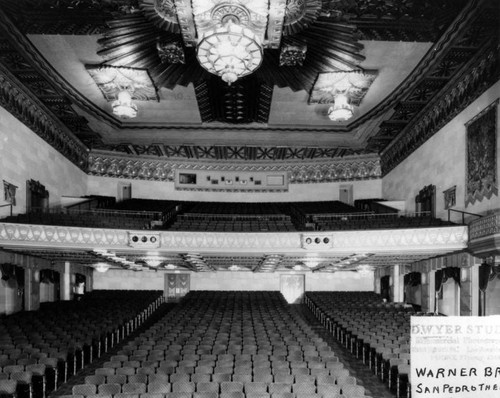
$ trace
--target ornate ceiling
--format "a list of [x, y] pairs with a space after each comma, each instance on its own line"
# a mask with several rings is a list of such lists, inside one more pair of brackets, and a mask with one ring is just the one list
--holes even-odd
[[[388, 1], [362, 0], [229, 0], [193, 1], [183, 0], [65, 0], [3, 0], [0, 14], [0, 104], [86, 172], [90, 155], [97, 151], [101, 157], [107, 151], [135, 158], [146, 155], [168, 161], [183, 159], [240, 162], [325, 160], [380, 155], [382, 173], [388, 172], [498, 79], [498, 2], [493, 0]], [[262, 44], [262, 61], [255, 71], [229, 84], [200, 66], [196, 52], [202, 36], [229, 15], [230, 19], [252, 29]], [[367, 80], [354, 88], [351, 101], [354, 105], [354, 117], [346, 122], [331, 122], [327, 113], [334, 100], [327, 87], [341, 74], [366, 76]], [[110, 89], [110, 71], [124, 71], [136, 87], [133, 98], [138, 108], [137, 119], [121, 119], [113, 115], [111, 104], [117, 98], [116, 87]], [[96, 76], [97, 70], [108, 70], [107, 74]]]

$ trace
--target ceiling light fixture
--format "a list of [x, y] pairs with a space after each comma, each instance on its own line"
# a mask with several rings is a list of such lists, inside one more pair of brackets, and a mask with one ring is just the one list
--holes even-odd
[[117, 100], [112, 103], [113, 114], [121, 118], [125, 119], [129, 119], [137, 117], [138, 107], [132, 101], [132, 96], [133, 90], [127, 89], [123, 89], [118, 93]]
[[202, 67], [211, 73], [221, 76], [222, 80], [229, 84], [234, 83], [237, 79], [250, 74], [254, 72], [262, 64], [263, 50], [260, 39], [251, 29], [238, 25], [239, 19], [233, 15], [229, 15], [222, 19], [224, 23], [216, 27], [203, 33], [199, 41], [197, 48], [197, 57]]
[[146, 261], [147, 264], [151, 267], [155, 268], [159, 266], [163, 261], [162, 259], [158, 258], [147, 258]]
[[328, 115], [331, 121], [346, 121], [350, 119], [353, 115], [353, 106], [349, 102], [347, 95], [341, 93], [334, 96], [334, 105], [328, 109]]
[[93, 268], [98, 272], [103, 273], [108, 271], [110, 267], [110, 265], [106, 263], [97, 263], [93, 265]]

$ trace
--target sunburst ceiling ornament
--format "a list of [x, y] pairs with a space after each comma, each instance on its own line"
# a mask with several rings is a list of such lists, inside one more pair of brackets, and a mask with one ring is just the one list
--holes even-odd
[[311, 24], [315, 22], [319, 15], [322, 3], [321, 0], [289, 0], [287, 3], [284, 23], [283, 34], [288, 36], [296, 34], [307, 28]]
[[[319, 1], [306, 1], [293, 4], [284, 0], [178, 0], [164, 1], [142, 0], [141, 11], [132, 15], [120, 16], [107, 22], [108, 29], [99, 41], [101, 48], [98, 52], [104, 59], [106, 65], [123, 66], [147, 69], [158, 87], [173, 89], [177, 85], [185, 86], [209, 79], [211, 75], [197, 60], [201, 57], [211, 55], [220, 61], [219, 49], [212, 54], [204, 47], [210, 37], [214, 44], [220, 42], [218, 37], [212, 35], [230, 21], [241, 31], [247, 29], [253, 33], [248, 42], [252, 47], [255, 43], [262, 50], [251, 49], [248, 59], [243, 58], [240, 65], [245, 65], [245, 70], [254, 69], [249, 75], [258, 82], [280, 87], [289, 87], [294, 91], [303, 90], [310, 91], [319, 73], [327, 71], [355, 70], [365, 57], [361, 54], [364, 46], [355, 39], [356, 26], [338, 22], [323, 16]], [[299, 50], [301, 57], [285, 63], [282, 56], [280, 65], [280, 46], [284, 38], [302, 44]], [[159, 39], [163, 46], [168, 43], [180, 43], [183, 48], [185, 63], [179, 63], [180, 57], [161, 57], [157, 48]], [[158, 18], [163, 21], [166, 14], [169, 21], [174, 10], [177, 16], [178, 32], [173, 23], [167, 25], [158, 22]], [[204, 52], [197, 57], [197, 46]], [[303, 57], [307, 42], [307, 57]], [[247, 41], [248, 35], [244, 35], [242, 39]], [[262, 61], [259, 66], [259, 53]]]
[[140, 7], [147, 19], [154, 23], [159, 28], [172, 33], [179, 33], [180, 31], [175, 5], [173, 0], [140, 0]]

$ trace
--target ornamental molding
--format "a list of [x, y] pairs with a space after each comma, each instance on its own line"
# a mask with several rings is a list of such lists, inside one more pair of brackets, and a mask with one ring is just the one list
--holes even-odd
[[7, 110], [21, 122], [24, 124], [55, 149], [62, 154], [79, 168], [85, 169], [87, 164], [88, 148], [78, 140], [73, 134], [49, 109], [7, 70], [6, 70], [0, 62], [0, 105]]
[[410, 250], [424, 251], [428, 250], [432, 251], [437, 249], [456, 250], [461, 250], [467, 247], [468, 237], [468, 229], [465, 225], [455, 227], [428, 228], [416, 229], [378, 230], [370, 231], [350, 231], [336, 232], [332, 233], [333, 245], [336, 248], [341, 247], [344, 249], [364, 248], [365, 252], [375, 253], [384, 252], [398, 252]]
[[499, 56], [500, 46], [495, 42], [468, 62], [471, 67], [464, 67], [465, 72], [448, 84], [445, 91], [426, 106], [402, 131], [398, 136], [381, 154], [382, 167], [384, 176], [398, 165], [437, 132], [485, 91], [497, 80], [500, 74], [499, 65]]
[[289, 183], [315, 183], [345, 181], [376, 179], [381, 178], [380, 162], [378, 157], [354, 157], [341, 160], [322, 161], [274, 162], [252, 162], [248, 163], [236, 162], [206, 161], [199, 160], [193, 161], [165, 161], [152, 158], [133, 158], [102, 153], [92, 152], [89, 157], [87, 173], [96, 176], [158, 181], [175, 181], [175, 170], [190, 171], [202, 170], [217, 171], [252, 172], [269, 172], [284, 171], [289, 173]]
[[470, 237], [470, 241], [472, 242], [479, 239], [495, 235], [496, 234], [500, 234], [500, 213], [497, 213], [484, 216], [476, 220], [472, 221], [469, 225]]
[[16, 244], [16, 246], [34, 247], [67, 248], [92, 249], [96, 247], [128, 247], [129, 241], [129, 234], [127, 230], [104, 229], [94, 228], [63, 227], [39, 225], [2, 223], [0, 226], [0, 246]]
[[[466, 226], [440, 228], [348, 231], [322, 232], [322, 237], [328, 237], [331, 246], [321, 249], [323, 253], [385, 253], [432, 253], [458, 251], [467, 248], [468, 230]], [[0, 223], [0, 246], [8, 248], [38, 248], [88, 250], [98, 248], [130, 250], [130, 236], [141, 235], [145, 231], [134, 231], [92, 228], [64, 227], [22, 224]], [[299, 232], [275, 233], [238, 233], [161, 231], [156, 233], [160, 238], [159, 249], [171, 252], [223, 252], [246, 253], [250, 252], [283, 253], [306, 253], [302, 243], [303, 234]], [[136, 247], [135, 250], [149, 250], [148, 247]]]

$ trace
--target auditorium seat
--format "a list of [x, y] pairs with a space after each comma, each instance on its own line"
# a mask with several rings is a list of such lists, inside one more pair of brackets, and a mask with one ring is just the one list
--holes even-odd
[[398, 390], [398, 380], [402, 379], [403, 390], [408, 391], [409, 385], [405, 375], [399, 375], [400, 365], [405, 366], [409, 365], [410, 316], [414, 313], [411, 308], [406, 308], [398, 304], [384, 303], [380, 297], [374, 293], [364, 292], [308, 292], [305, 300], [310, 309], [339, 342], [343, 344], [355, 356], [359, 358], [396, 394], [401, 394]]

